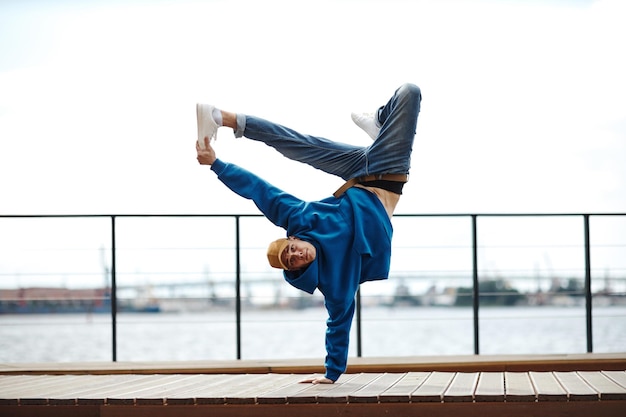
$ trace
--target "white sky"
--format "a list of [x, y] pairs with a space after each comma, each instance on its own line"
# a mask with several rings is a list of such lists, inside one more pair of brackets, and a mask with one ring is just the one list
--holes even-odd
[[[306, 132], [352, 143], [367, 143], [368, 137], [351, 124], [350, 111], [371, 111], [384, 102], [403, 81], [419, 84], [424, 95], [413, 157], [412, 177], [397, 211], [403, 213], [624, 211], [626, 207], [626, 62], [623, 58], [625, 3], [621, 1], [315, 1], [47, 1], [23, 0], [0, 2], [0, 214], [99, 213], [237, 213], [257, 211], [252, 205], [233, 195], [195, 160], [195, 102], [210, 102], [225, 109], [258, 115]], [[261, 144], [233, 140], [229, 130], [221, 130], [216, 149], [222, 159], [240, 164], [305, 200], [329, 196], [342, 181], [287, 160]]]
[[[626, 212], [626, 62], [624, 54], [626, 1], [398, 0], [236, 1], [69, 1], [18, 0], [0, 2], [0, 214], [38, 214], [257, 213], [255, 206], [228, 191], [207, 168], [199, 166], [195, 158], [195, 102], [209, 102], [227, 110], [258, 115], [305, 132], [345, 142], [367, 144], [371, 139], [352, 124], [350, 111], [374, 111], [405, 81], [420, 85], [423, 95], [411, 173], [397, 213], [447, 213]], [[307, 200], [328, 197], [343, 181], [288, 160], [263, 145], [246, 140], [234, 141], [229, 130], [221, 129], [216, 147], [219, 158], [240, 164], [287, 191]], [[523, 222], [509, 230], [494, 220], [480, 230], [538, 236]], [[578, 254], [563, 254], [564, 262], [551, 258], [555, 269], [581, 266]], [[7, 247], [15, 247], [20, 231], [4, 227]], [[396, 228], [396, 239], [414, 240], [419, 231]], [[562, 245], [571, 232], [565, 226], [554, 233]], [[576, 245], [581, 241], [582, 221], [575, 220]], [[507, 268], [486, 258], [483, 268]], [[434, 231], [423, 245], [431, 244], [440, 232]], [[527, 260], [524, 268], [541, 263], [545, 260]], [[624, 235], [608, 226], [603, 234]], [[25, 259], [23, 268], [33, 269], [33, 262]], [[614, 260], [624, 259], [623, 254], [609, 255]], [[437, 220], [429, 220], [426, 227], [435, 227]]]

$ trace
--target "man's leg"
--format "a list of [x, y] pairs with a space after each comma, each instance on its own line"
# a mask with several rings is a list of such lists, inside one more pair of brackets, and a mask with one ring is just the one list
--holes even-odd
[[235, 114], [236, 123], [232, 122], [233, 113], [222, 112], [224, 119], [224, 125], [234, 129], [236, 137], [244, 136], [250, 139], [262, 142], [274, 148], [287, 158], [310, 165], [327, 173], [338, 176], [346, 180], [352, 178], [354, 173], [362, 169], [364, 165], [366, 148], [332, 141], [325, 138], [302, 134], [294, 130], [257, 117], [240, 114]]
[[420, 88], [412, 84], [404, 84], [396, 91], [391, 99], [375, 113], [381, 125], [381, 129], [376, 139], [367, 150], [367, 157], [366, 172], [357, 175], [382, 174], [392, 173], [397, 174], [405, 174], [409, 172], [411, 154], [421, 102], [421, 93]]

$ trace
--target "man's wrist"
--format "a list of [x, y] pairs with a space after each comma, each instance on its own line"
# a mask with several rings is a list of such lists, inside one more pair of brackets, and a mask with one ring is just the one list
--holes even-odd
[[217, 157], [211, 166], [211, 170], [212, 170], [218, 175], [219, 175], [223, 172], [227, 165], [228, 164], [222, 161], [218, 158]]

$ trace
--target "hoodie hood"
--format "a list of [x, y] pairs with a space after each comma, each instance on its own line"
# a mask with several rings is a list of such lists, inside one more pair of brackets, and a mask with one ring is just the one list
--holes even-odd
[[303, 270], [291, 271], [284, 271], [284, 277], [287, 282], [294, 287], [310, 294], [313, 294], [319, 283], [319, 259], [316, 258], [314, 261]]

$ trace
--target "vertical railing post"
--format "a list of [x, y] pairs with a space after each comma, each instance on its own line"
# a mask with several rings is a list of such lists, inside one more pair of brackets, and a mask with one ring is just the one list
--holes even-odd
[[477, 215], [471, 215], [472, 221], [472, 248], [473, 280], [472, 290], [473, 298], [473, 320], [474, 342], [474, 354], [478, 355], [480, 350], [479, 337], [479, 295], [480, 297], [478, 274], [477, 235]]
[[117, 362], [117, 291], [116, 268], [116, 216], [112, 215], [111, 218], [111, 292], [110, 296], [111, 300], [111, 309], [112, 331], [112, 361]]
[[357, 348], [357, 357], [362, 357], [362, 329], [361, 324], [362, 326], [361, 311], [361, 292], [359, 286], [356, 296], [356, 332], [357, 338], [356, 342]]
[[585, 292], [586, 316], [586, 326], [587, 348], [588, 353], [593, 353], [592, 312], [592, 300], [591, 277], [591, 260], [590, 237], [590, 226], [589, 222], [590, 216], [589, 214], [584, 214], [584, 234], [585, 256], [585, 282], [584, 286]]
[[239, 361], [242, 357], [241, 350], [241, 278], [241, 261], [240, 254], [241, 250], [240, 243], [240, 216], [235, 216], [236, 242], [236, 298], [235, 302], [236, 314], [236, 342], [237, 358]]

